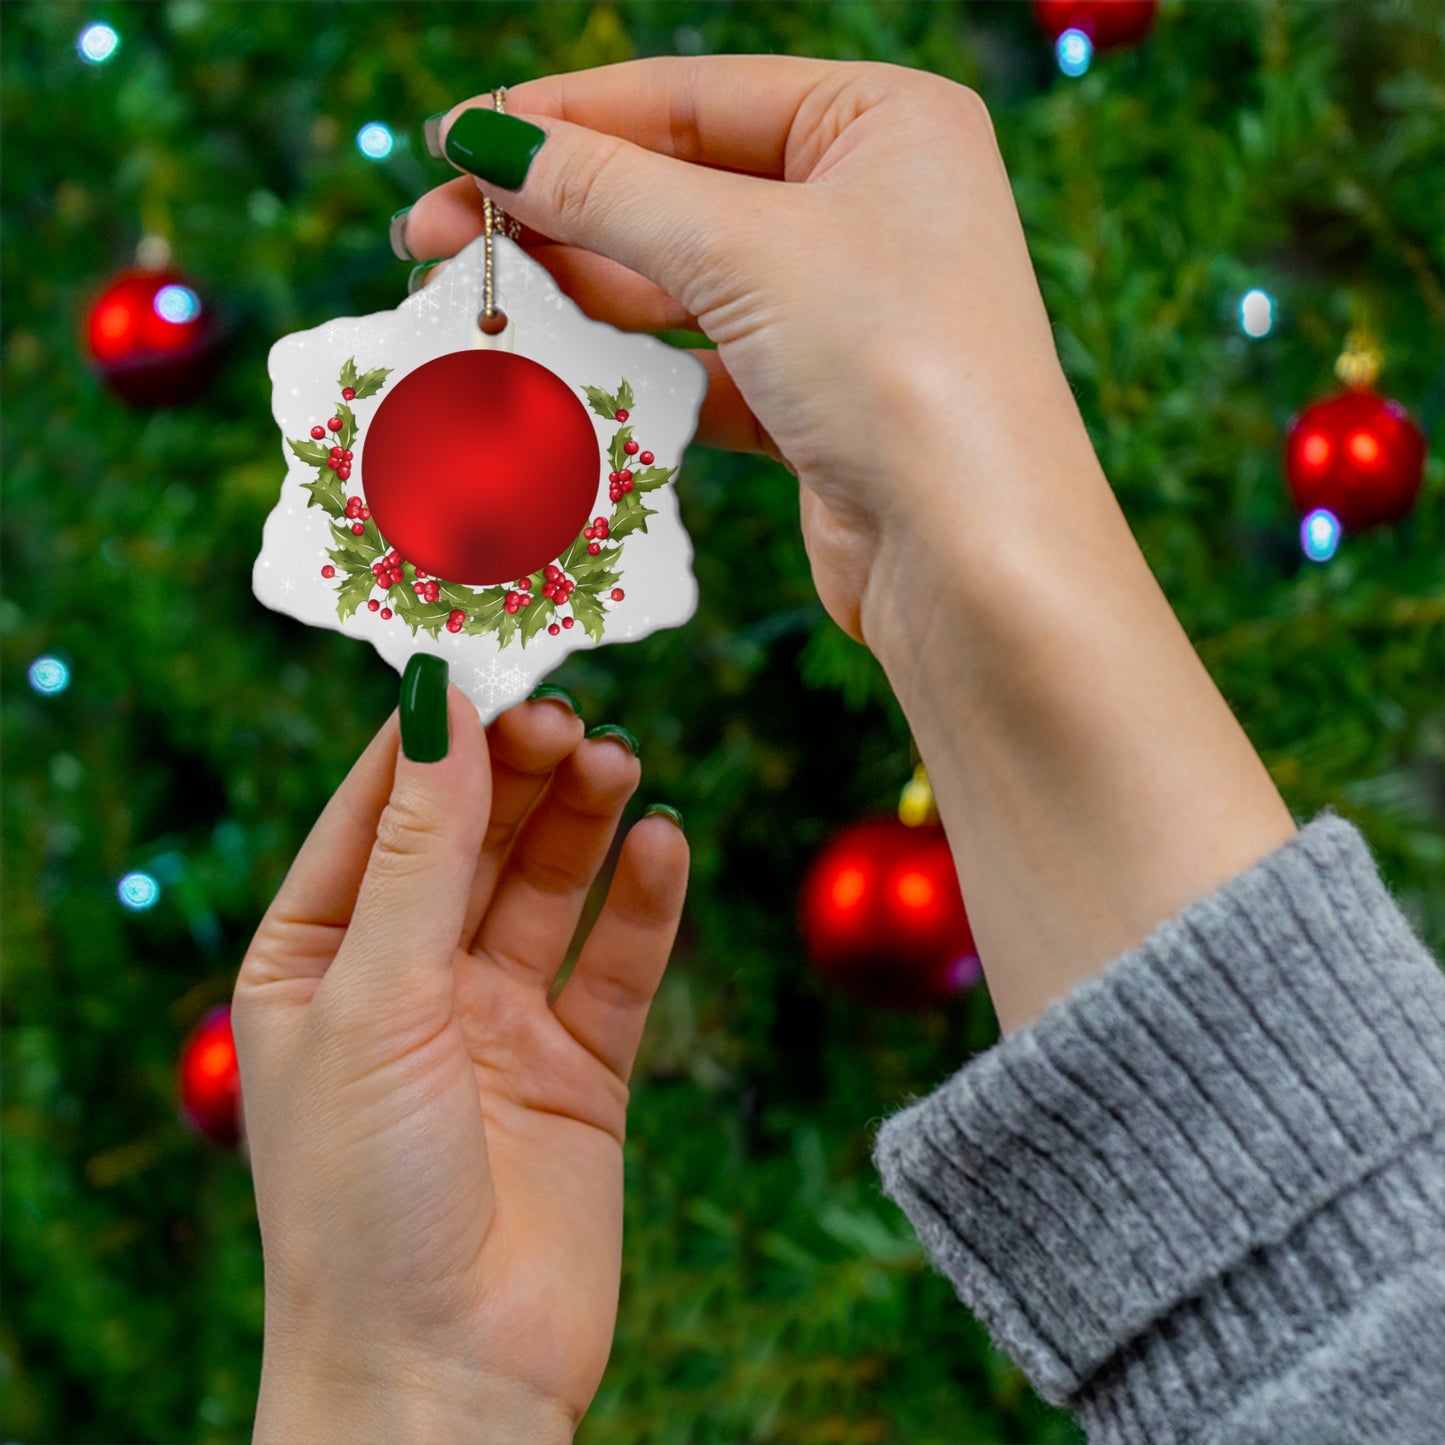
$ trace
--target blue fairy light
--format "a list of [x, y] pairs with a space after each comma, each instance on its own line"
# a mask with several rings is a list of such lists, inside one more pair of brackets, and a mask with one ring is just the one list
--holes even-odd
[[392, 153], [394, 145], [393, 132], [385, 124], [378, 122], [370, 122], [362, 127], [357, 134], [356, 143], [362, 154], [373, 160], [382, 160]]
[[1241, 300], [1239, 309], [1241, 330], [1250, 337], [1259, 338], [1269, 334], [1274, 324], [1274, 300], [1267, 292], [1256, 288], [1246, 293]]
[[102, 23], [95, 23], [86, 27], [81, 33], [77, 41], [77, 49], [82, 59], [91, 64], [101, 65], [113, 56], [119, 45], [119, 35], [110, 25]]
[[30, 684], [35, 691], [44, 695], [53, 695], [64, 691], [69, 684], [70, 678], [70, 669], [61, 659], [51, 656], [44, 656], [33, 662], [29, 669], [28, 676]]
[[1088, 35], [1080, 29], [1070, 28], [1059, 35], [1056, 44], [1056, 57], [1060, 70], [1068, 77], [1079, 77], [1086, 73], [1092, 61], [1093, 45]]
[[194, 319], [202, 309], [200, 299], [192, 288], [177, 284], [167, 284], [157, 292], [153, 304], [156, 314], [166, 321], [175, 324], [183, 324]]
[[123, 906], [132, 911], [143, 911], [153, 906], [159, 899], [161, 890], [158, 881], [149, 874], [141, 871], [132, 871], [122, 878], [117, 889], [118, 896]]
[[1340, 522], [1331, 512], [1324, 508], [1317, 508], [1306, 516], [1301, 525], [1301, 545], [1306, 557], [1315, 562], [1324, 562], [1333, 557], [1338, 547], [1342, 530]]

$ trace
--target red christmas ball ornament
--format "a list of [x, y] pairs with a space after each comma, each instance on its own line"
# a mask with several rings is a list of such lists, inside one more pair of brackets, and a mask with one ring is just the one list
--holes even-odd
[[212, 379], [218, 357], [216, 321], [193, 285], [183, 275], [170, 269], [133, 269], [120, 274], [102, 293], [88, 312], [85, 337], [87, 353], [110, 389], [132, 405], [147, 407], [175, 404], [196, 397]]
[[1076, 29], [1087, 35], [1094, 49], [1100, 51], [1136, 43], [1143, 39], [1153, 24], [1157, 11], [1157, 0], [1035, 0], [1034, 8], [1038, 23], [1050, 39], [1056, 40], [1068, 30]]
[[545, 366], [514, 353], [478, 349], [446, 355], [416, 368], [388, 392], [363, 434], [361, 459], [367, 502], [384, 538], [420, 567], [447, 581], [473, 586], [501, 583], [536, 572], [563, 552], [587, 523], [599, 482], [600, 452], [591, 417], [571, 388]]
[[1426, 449], [1425, 437], [1400, 403], [1385, 398], [1368, 388], [1353, 388], [1309, 405], [1292, 421], [1285, 444], [1284, 463], [1289, 491], [1302, 517], [1321, 507], [1332, 513], [1346, 532], [1397, 522], [1409, 513], [1422, 483]]
[[240, 1078], [230, 1019], [230, 1006], [222, 1005], [210, 1010], [182, 1047], [178, 1073], [178, 1089], [183, 1121], [224, 1147], [234, 1147], [240, 1142]]
[[917, 1010], [937, 1006], [982, 976], [978, 958], [944, 830], [937, 824], [910, 827], [894, 818], [869, 819], [848, 827], [823, 850], [805, 877], [800, 903], [801, 928], [812, 962], [830, 983], [856, 1000], [886, 1009]]

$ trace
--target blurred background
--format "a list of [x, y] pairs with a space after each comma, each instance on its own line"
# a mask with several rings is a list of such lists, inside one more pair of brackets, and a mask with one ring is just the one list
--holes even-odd
[[[1188, 632], [1301, 822], [1329, 804], [1362, 828], [1405, 912], [1437, 953], [1445, 942], [1445, 713], [1441, 697], [1442, 138], [1444, 13], [1431, 3], [1167, 3], [1129, 20], [1024, 3], [824, 4], [44, 3], [3, 6], [3, 1270], [0, 1370], [7, 1441], [248, 1441], [262, 1355], [262, 1263], [247, 1161], [230, 1141], [223, 1009], [248, 939], [324, 801], [397, 700], [397, 676], [365, 644], [267, 612], [251, 597], [250, 569], [285, 470], [265, 363], [285, 333], [397, 304], [410, 270], [387, 249], [387, 217], [454, 172], [424, 153], [421, 119], [498, 84], [645, 55], [778, 52], [919, 66], [977, 88], [990, 104], [1067, 372], [1135, 535]], [[797, 913], [810, 867], [866, 818], [892, 816], [917, 759], [880, 669], [821, 612], [798, 534], [796, 483], [770, 461], [692, 448], [677, 485], [702, 594], [686, 627], [572, 659], [551, 678], [578, 694], [589, 722], [620, 721], [640, 737], [645, 780], [626, 821], [655, 799], [684, 811], [695, 864], [683, 930], [633, 1078], [621, 1316], [610, 1368], [579, 1441], [710, 1442], [1068, 1442], [1082, 1437], [990, 1344], [879, 1188], [867, 1154], [881, 1116], [935, 1086], [999, 1036], [988, 998], [963, 969], [909, 1010], [833, 968]], [[905, 978], [937, 964], [877, 920], [866, 948]], [[1431, 441], [1423, 479], [1409, 426]], [[1352, 379], [1351, 413], [1330, 405]]]

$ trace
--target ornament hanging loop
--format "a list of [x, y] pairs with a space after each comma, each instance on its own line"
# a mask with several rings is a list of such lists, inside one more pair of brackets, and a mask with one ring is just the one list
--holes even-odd
[[[514, 240], [520, 236], [520, 225], [489, 198], [483, 197], [484, 269], [483, 308], [477, 319], [477, 328], [473, 338], [473, 347], [479, 349], [514, 350], [514, 333], [508, 316], [496, 306], [494, 279], [494, 235], [498, 232]], [[505, 113], [506, 87], [497, 87], [492, 91], [493, 109], [499, 113]]]

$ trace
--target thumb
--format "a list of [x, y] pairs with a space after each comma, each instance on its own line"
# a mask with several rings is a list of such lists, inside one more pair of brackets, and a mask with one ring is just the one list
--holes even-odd
[[453, 956], [458, 946], [478, 857], [490, 814], [491, 777], [485, 734], [475, 707], [459, 689], [448, 686], [447, 662], [427, 653], [411, 657], [402, 680], [400, 705], [401, 741], [391, 791], [382, 813], [346, 935], [323, 984], [367, 1017], [386, 1022], [389, 1031], [442, 1026], [452, 1009]]
[[440, 128], [440, 147], [447, 160], [473, 175], [484, 195], [500, 204], [508, 215], [546, 237], [603, 255], [655, 282], [692, 312], [696, 284], [714, 271], [723, 253], [736, 256], [741, 228], [762, 230], [756, 219], [767, 199], [767, 184], [757, 179], [693, 164], [646, 149], [627, 140], [546, 115], [500, 114], [486, 106], [471, 106], [448, 114]]

